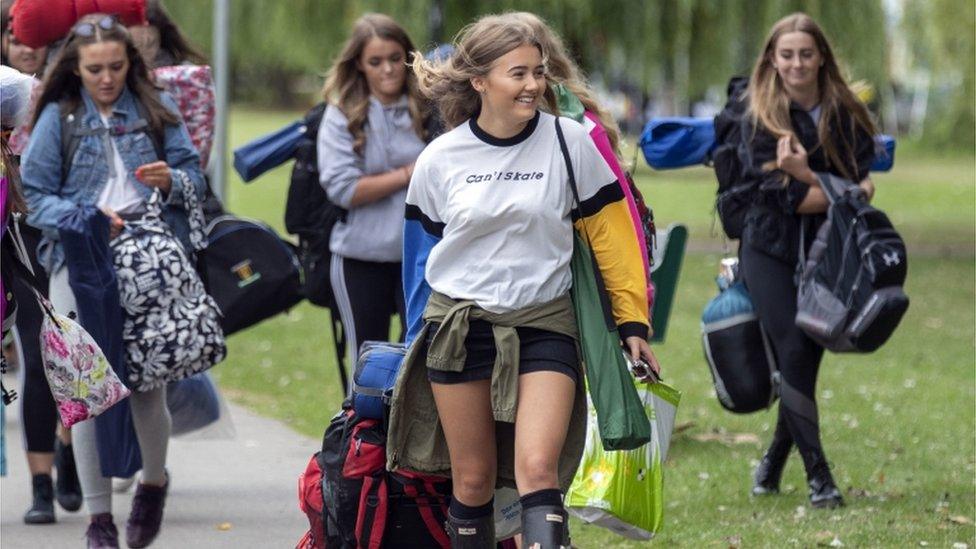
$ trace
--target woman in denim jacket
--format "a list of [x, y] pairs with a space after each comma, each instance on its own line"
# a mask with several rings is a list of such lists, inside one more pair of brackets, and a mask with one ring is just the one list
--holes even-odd
[[[128, 218], [145, 212], [147, 200], [156, 188], [164, 195], [162, 217], [189, 250], [189, 224], [178, 180], [190, 180], [198, 197], [202, 197], [205, 183], [199, 167], [199, 158], [173, 102], [153, 86], [146, 66], [127, 30], [112, 17], [96, 13], [78, 21], [46, 78], [34, 121], [32, 136], [22, 164], [22, 175], [29, 211], [28, 222], [46, 233], [38, 254], [51, 276], [50, 297], [56, 308], [65, 313], [76, 308], [57, 231], [61, 219], [81, 207], [97, 206], [110, 220], [110, 237], [118, 236]], [[129, 547], [146, 547], [158, 534], [169, 480], [164, 469], [170, 428], [164, 387], [146, 392], [133, 392], [129, 401], [142, 458], [142, 481], [134, 497], [126, 535]], [[84, 497], [92, 518], [87, 534], [88, 547], [118, 547], [118, 534], [111, 515], [111, 478], [101, 476], [94, 421], [87, 420], [73, 426], [75, 450]], [[69, 144], [63, 143], [62, 125], [74, 120], [81, 137], [70, 160], [63, 158]]]

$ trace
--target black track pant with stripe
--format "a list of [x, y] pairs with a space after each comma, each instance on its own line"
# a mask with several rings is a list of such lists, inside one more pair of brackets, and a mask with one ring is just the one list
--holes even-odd
[[406, 318], [402, 282], [401, 263], [362, 261], [333, 254], [330, 274], [335, 300], [347, 341], [347, 368], [354, 370], [360, 347], [364, 341], [389, 341], [391, 315], [398, 314], [400, 319], [401, 342], [406, 330], [404, 324]]
[[795, 325], [797, 290], [794, 280], [795, 266], [755, 250], [744, 241], [740, 249], [741, 272], [763, 327], [771, 341], [781, 377], [779, 412], [776, 430], [770, 452], [774, 454], [785, 455], [795, 443], [803, 459], [808, 475], [813, 468], [825, 460], [820, 437], [819, 417], [815, 395], [817, 375], [824, 350]]

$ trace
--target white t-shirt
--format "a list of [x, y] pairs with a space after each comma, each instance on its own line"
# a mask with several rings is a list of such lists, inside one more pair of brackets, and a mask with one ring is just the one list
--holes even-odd
[[[442, 239], [434, 245], [427, 260], [425, 276], [432, 289], [455, 299], [469, 299], [485, 310], [502, 313], [548, 302], [568, 292], [571, 284], [570, 262], [573, 246], [571, 211], [574, 207], [564, 159], [560, 151], [552, 114], [540, 113], [517, 137], [499, 140], [483, 132], [472, 119], [433, 141], [419, 156], [407, 195], [407, 203], [418, 208], [432, 223], [443, 226]], [[560, 118], [585, 211], [592, 207], [600, 208], [601, 189], [609, 185], [617, 186], [616, 178], [580, 124], [568, 118]]]
[[[109, 138], [111, 153], [109, 172], [109, 178], [99, 195], [96, 205], [100, 208], [107, 207], [120, 214], [131, 213], [137, 213], [144, 210], [144, 200], [134, 182], [130, 181], [130, 177], [125, 166], [122, 158], [113, 140]], [[108, 127], [110, 122], [107, 116], [101, 115], [103, 123]]]

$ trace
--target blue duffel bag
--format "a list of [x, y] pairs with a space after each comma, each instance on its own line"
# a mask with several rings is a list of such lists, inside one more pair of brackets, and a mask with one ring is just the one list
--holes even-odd
[[308, 130], [303, 121], [296, 121], [272, 133], [258, 138], [234, 150], [234, 167], [244, 182], [249, 182], [267, 171], [284, 163], [292, 158], [300, 142]]
[[364, 418], [383, 419], [399, 369], [408, 349], [404, 344], [378, 341], [365, 341], [361, 347], [353, 378], [352, 397], [352, 406], [357, 415]]
[[639, 145], [647, 163], [655, 169], [670, 169], [702, 164], [715, 142], [714, 122], [712, 118], [690, 117], [663, 117], [650, 120], [641, 135]]
[[[646, 125], [640, 137], [639, 146], [648, 165], [655, 169], [672, 169], [705, 164], [709, 153], [715, 145], [714, 118], [698, 117], [661, 117], [651, 119]], [[872, 172], [887, 172], [893, 168], [896, 141], [894, 137], [882, 133], [874, 137], [878, 145], [876, 157], [871, 167]]]
[[882, 134], [874, 137], [879, 146], [878, 151], [871, 167], [871, 171], [878, 172], [886, 172], [891, 170], [893, 166], [896, 142], [893, 136]]

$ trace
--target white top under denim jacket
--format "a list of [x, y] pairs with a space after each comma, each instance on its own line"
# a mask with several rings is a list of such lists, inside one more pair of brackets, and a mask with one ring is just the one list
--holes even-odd
[[[157, 161], [157, 153], [150, 137], [143, 131], [110, 136], [112, 147], [103, 140], [107, 135], [87, 135], [82, 137], [67, 174], [62, 175], [61, 113], [59, 103], [49, 103], [44, 108], [32, 132], [29, 144], [22, 158], [21, 174], [25, 198], [29, 207], [28, 223], [42, 230], [45, 236], [38, 249], [38, 257], [50, 274], [63, 264], [63, 252], [58, 241], [58, 222], [65, 214], [81, 205], [95, 205], [112, 175], [114, 148], [121, 157], [129, 181], [146, 200], [154, 190], [135, 178], [135, 171], [140, 165]], [[167, 125], [164, 134], [165, 159], [173, 174], [174, 182], [182, 171], [191, 181], [202, 201], [206, 182], [199, 166], [199, 157], [181, 120], [179, 125]], [[181, 192], [175, 184], [165, 202], [162, 216], [185, 247], [189, 245], [189, 229]], [[122, 126], [138, 117], [135, 97], [126, 87], [114, 104], [109, 122], [113, 125]], [[81, 127], [96, 128], [104, 125], [92, 97], [82, 88], [81, 96], [86, 109]], [[179, 110], [168, 94], [160, 93], [165, 108], [180, 117]]]
[[317, 147], [320, 181], [330, 200], [348, 211], [345, 220], [336, 224], [331, 235], [330, 250], [340, 256], [364, 261], [385, 262], [400, 262], [402, 257], [403, 226], [402, 221], [405, 204], [406, 188], [371, 203], [352, 208], [350, 204], [358, 181], [361, 177], [388, 172], [414, 161], [427, 144], [415, 133], [405, 94], [395, 103], [384, 105], [374, 97], [370, 97], [367, 121], [364, 127], [365, 143], [362, 156], [353, 151], [353, 138], [348, 129], [348, 118], [332, 104], [327, 108], [318, 132]]

